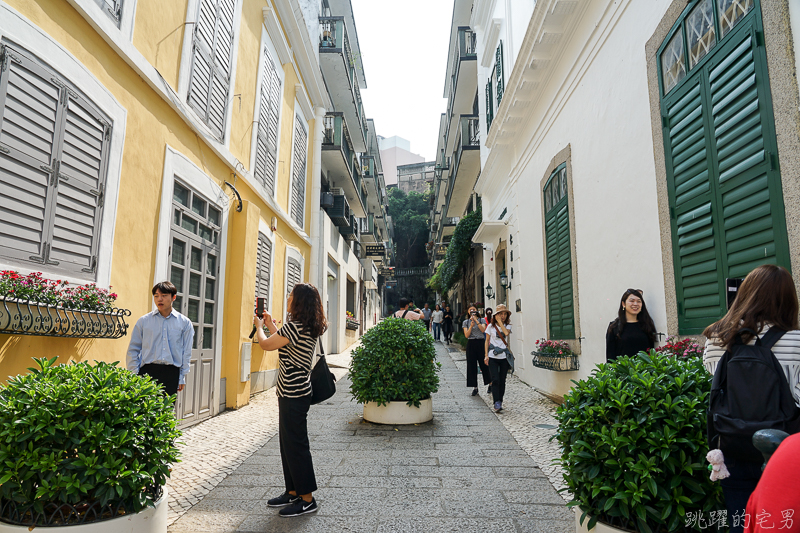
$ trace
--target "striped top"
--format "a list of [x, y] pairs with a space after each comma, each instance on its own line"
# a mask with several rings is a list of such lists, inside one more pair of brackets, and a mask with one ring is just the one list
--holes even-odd
[[[775, 344], [772, 348], [772, 352], [783, 368], [796, 403], [800, 404], [800, 330], [792, 330], [785, 333]], [[703, 359], [706, 369], [713, 375], [719, 361], [725, 353], [725, 348], [712, 343], [712, 339], [707, 339]], [[760, 333], [760, 337], [768, 331], [770, 326], [766, 325]], [[755, 344], [755, 337], [748, 344]]]
[[287, 322], [275, 333], [289, 340], [289, 344], [279, 349], [279, 374], [277, 382], [277, 396], [281, 397], [296, 398], [303, 397], [311, 394], [310, 374], [317, 338], [303, 332], [304, 326], [297, 322]]

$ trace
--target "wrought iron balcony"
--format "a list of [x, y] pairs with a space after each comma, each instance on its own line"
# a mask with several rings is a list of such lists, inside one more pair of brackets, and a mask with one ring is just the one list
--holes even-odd
[[343, 113], [333, 112], [326, 115], [323, 122], [324, 130], [322, 146], [322, 159], [329, 172], [330, 184], [331, 188], [341, 188], [354, 215], [360, 217], [366, 216], [366, 197], [362, 189], [361, 168], [358, 157], [351, 144], [351, 140]]
[[446, 196], [446, 208], [443, 214], [450, 217], [461, 216], [465, 209], [480, 171], [480, 122], [477, 115], [461, 115], [460, 120], [460, 128], [458, 132], [455, 158]]
[[476, 52], [477, 40], [476, 34], [468, 27], [459, 27], [456, 46], [454, 51], [447, 90], [448, 106], [446, 115], [447, 121], [446, 140], [447, 154], [453, 150], [453, 139], [450, 135], [455, 135], [459, 115], [473, 113], [473, 104], [477, 87], [477, 56]]

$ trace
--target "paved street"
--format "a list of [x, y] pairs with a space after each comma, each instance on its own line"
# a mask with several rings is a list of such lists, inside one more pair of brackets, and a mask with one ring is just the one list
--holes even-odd
[[[465, 385], [462, 353], [437, 344], [437, 356], [442, 365], [440, 391], [434, 395], [434, 421], [416, 426], [383, 426], [362, 422], [360, 406], [349, 399], [347, 377], [339, 380], [337, 394], [330, 401], [312, 408], [308, 425], [319, 489], [316, 495], [320, 512], [303, 518], [283, 519], [265, 501], [283, 490], [275, 417], [274, 390], [260, 394], [249, 412], [228, 413], [186, 431], [186, 462], [178, 466], [173, 475], [201, 469], [206, 480], [200, 487], [171, 482], [171, 532], [360, 531], [517, 531], [559, 533], [574, 530], [573, 516], [547, 477], [561, 476], [548, 463], [556, 449], [547, 441], [553, 430], [532, 428], [531, 424], [552, 422], [549, 404], [516, 378], [510, 380], [506, 413], [495, 415], [482, 397], [471, 397]], [[227, 443], [216, 453], [206, 445], [198, 455], [203, 441]], [[213, 434], [203, 426], [216, 423]]]

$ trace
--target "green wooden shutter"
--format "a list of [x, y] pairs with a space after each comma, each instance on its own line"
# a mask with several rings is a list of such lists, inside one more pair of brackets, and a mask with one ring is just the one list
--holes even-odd
[[549, 339], [575, 339], [572, 269], [567, 182], [565, 165], [561, 165], [550, 177], [544, 189], [545, 203], [545, 233], [549, 322]]
[[504, 76], [503, 57], [503, 44], [501, 40], [496, 51], [496, 68], [497, 88], [496, 92], [497, 104], [498, 109], [499, 109], [504, 92], [504, 81], [503, 74]]
[[771, 263], [790, 267], [784, 211], [764, 47], [757, 44], [756, 34], [760, 27], [757, 8], [714, 50], [705, 63], [701, 62], [682, 84], [662, 100], [664, 134], [680, 334], [697, 334], [726, 312], [725, 277], [743, 277], [759, 264]]
[[486, 125], [487, 133], [493, 120], [493, 106], [492, 85], [491, 78], [487, 81], [486, 90]]

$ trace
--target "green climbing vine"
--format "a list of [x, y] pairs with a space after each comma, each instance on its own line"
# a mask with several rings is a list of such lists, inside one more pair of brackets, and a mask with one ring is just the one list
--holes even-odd
[[437, 268], [434, 274], [428, 282], [428, 286], [440, 293], [444, 293], [450, 290], [460, 278], [462, 270], [470, 254], [472, 247], [472, 238], [482, 221], [481, 209], [479, 209], [464, 216], [457, 225], [452, 238], [448, 246], [444, 260]]

